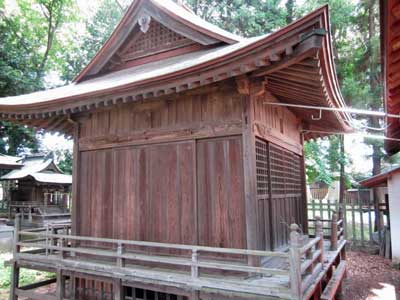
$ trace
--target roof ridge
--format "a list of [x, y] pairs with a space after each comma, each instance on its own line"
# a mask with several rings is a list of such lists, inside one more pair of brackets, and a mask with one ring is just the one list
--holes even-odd
[[244, 38], [227, 31], [201, 18], [192, 12], [186, 6], [180, 5], [170, 0], [134, 0], [110, 36], [96, 54], [82, 71], [74, 78], [73, 82], [81, 82], [88, 76], [93, 76], [98, 74], [108, 62], [138, 24], [142, 26], [140, 22], [143, 20], [149, 20], [153, 19], [158, 22], [181, 35], [186, 37], [204, 46], [215, 45], [219, 43], [232, 44], [237, 43]]

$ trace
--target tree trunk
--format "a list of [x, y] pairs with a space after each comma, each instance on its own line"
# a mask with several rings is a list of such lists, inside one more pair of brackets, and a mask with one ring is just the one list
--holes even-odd
[[[376, 76], [374, 76], [374, 72], [376, 72], [377, 68], [377, 63], [374, 58], [373, 51], [373, 40], [376, 35], [375, 16], [375, 12], [376, 0], [369, 0], [368, 5], [368, 28], [367, 55], [369, 59], [370, 69], [370, 76], [369, 80], [370, 86], [371, 96], [373, 95], [377, 88]], [[372, 171], [373, 175], [377, 175], [381, 173], [381, 147], [376, 143], [372, 143], [373, 152], [372, 157], [373, 167]], [[380, 202], [378, 189], [374, 187], [373, 193], [375, 209], [375, 230], [380, 231], [383, 227], [383, 217], [379, 210], [379, 204]], [[372, 127], [378, 127], [380, 126], [378, 117], [372, 116], [369, 119], [369, 125]], [[372, 106], [373, 110], [377, 109], [381, 106], [377, 104]]]
[[289, 24], [293, 22], [294, 20], [294, 6], [295, 4], [294, 0], [287, 0], [285, 5], [286, 7], [287, 14], [286, 17], [286, 24]]

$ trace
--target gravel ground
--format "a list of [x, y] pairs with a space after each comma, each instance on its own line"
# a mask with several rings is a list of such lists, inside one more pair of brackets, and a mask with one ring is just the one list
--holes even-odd
[[357, 251], [358, 252], [347, 252], [347, 278], [344, 285], [344, 299], [353, 300], [393, 300], [400, 299], [400, 270], [394, 268], [390, 260], [381, 257], [377, 255], [373, 255]]

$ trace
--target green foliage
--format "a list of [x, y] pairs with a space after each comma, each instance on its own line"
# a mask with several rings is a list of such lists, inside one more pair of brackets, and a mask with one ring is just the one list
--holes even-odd
[[[45, 78], [46, 72], [57, 69], [60, 63], [59, 58], [61, 52], [65, 51], [61, 35], [56, 35], [57, 31], [68, 21], [74, 20], [74, 0], [16, 0], [17, 8], [12, 11], [7, 10], [4, 1], [0, 1], [0, 58], [0, 97], [17, 95], [31, 92], [45, 88]], [[39, 143], [35, 130], [2, 121], [0, 125], [0, 153], [15, 155], [25, 151], [37, 151]]]
[[13, 123], [6, 121], [2, 121], [4, 122], [0, 122], [0, 153], [4, 153], [6, 154], [15, 156], [21, 153], [29, 151], [37, 152], [38, 148], [38, 142], [37, 137], [34, 130], [25, 126], [20, 126]]
[[282, 0], [269, 0], [265, 1], [253, 0], [186, 0], [187, 3], [197, 15], [231, 32], [248, 37], [269, 33], [277, 29], [286, 25], [286, 10], [280, 5]]
[[[328, 138], [320, 139], [316, 141], [310, 141], [305, 143], [304, 148], [304, 152], [306, 163], [306, 169], [307, 181], [308, 183], [319, 182], [323, 182], [329, 185], [335, 180], [339, 180], [340, 167], [342, 162], [345, 165], [349, 164], [349, 160], [345, 153], [342, 153], [340, 149], [341, 143], [340, 137], [333, 135]], [[345, 175], [345, 181], [350, 185], [349, 175]]]
[[81, 38], [77, 40], [73, 40], [72, 51], [64, 51], [62, 55], [63, 57], [64, 63], [62, 67], [61, 78], [67, 82], [71, 81], [90, 61], [111, 34], [122, 17], [125, 6], [121, 7], [121, 5], [118, 1], [112, 0], [103, 0], [101, 3], [93, 17], [85, 21], [86, 30]]
[[319, 182], [323, 182], [329, 185], [332, 183], [332, 177], [329, 171], [327, 163], [323, 153], [322, 145], [321, 141], [310, 141], [304, 144], [304, 151], [307, 168], [306, 167], [307, 183]]
[[[355, 2], [350, 0], [311, 0], [306, 2], [298, 12], [302, 13], [314, 9], [323, 4], [329, 4], [330, 10], [332, 38], [335, 61], [342, 93], [347, 104], [356, 108], [376, 110], [383, 109], [382, 105], [380, 73], [379, 34], [379, 30], [378, 1], [372, 0]], [[365, 139], [364, 143], [370, 146], [373, 150], [372, 161], [377, 173], [380, 169], [380, 164], [385, 155], [383, 151], [383, 143], [375, 139]], [[365, 132], [371, 132], [366, 127], [379, 127], [383, 125], [377, 119], [355, 116], [363, 125]], [[333, 143], [331, 147], [337, 147]], [[376, 134], [376, 130], [371, 133]], [[335, 143], [334, 139], [331, 142]]]
[[[126, 0], [121, 3], [117, 0], [102, 0], [93, 15], [85, 21], [77, 11], [72, 0], [17, 0], [18, 13], [3, 13], [0, 23], [0, 96], [15, 95], [25, 93], [44, 88], [45, 75], [51, 70], [58, 71], [63, 81], [68, 82], [88, 63], [109, 36], [120, 19], [130, 0]], [[351, 0], [311, 0], [299, 2], [292, 0], [185, 0], [195, 13], [209, 21], [227, 30], [247, 37], [270, 33], [303, 15], [325, 4], [329, 4], [334, 56], [343, 95], [348, 105], [375, 110], [382, 108], [380, 88], [378, 10], [377, 0], [372, 0], [355, 2]], [[307, 160], [307, 172], [309, 181], [317, 180], [328, 183], [333, 180], [333, 173], [338, 172], [338, 166], [345, 158], [338, 147], [338, 139], [334, 137], [320, 141], [306, 143], [305, 148]], [[37, 149], [37, 142], [35, 132], [29, 129], [8, 124], [1, 124], [0, 143], [0, 152], [14, 154], [22, 151], [27, 148]], [[375, 165], [383, 158], [382, 144], [365, 140], [374, 150]], [[62, 169], [70, 173], [70, 155], [60, 152]], [[364, 123], [373, 126], [381, 125], [374, 120], [366, 119]], [[0, 0], [0, 15], [4, 8], [4, 0]]]
[[[0, 297], [1, 295], [1, 291], [4, 290], [9, 291], [11, 276], [11, 267], [3, 265], [6, 261], [11, 259], [11, 254], [3, 253], [2, 255], [0, 252]], [[33, 283], [42, 280], [53, 278], [54, 274], [46, 272], [42, 272], [34, 270], [21, 269], [20, 278], [20, 284], [25, 285]]]
[[62, 150], [58, 150], [55, 152], [57, 164], [60, 169], [66, 174], [72, 174], [73, 156], [72, 152], [70, 150], [66, 149]]

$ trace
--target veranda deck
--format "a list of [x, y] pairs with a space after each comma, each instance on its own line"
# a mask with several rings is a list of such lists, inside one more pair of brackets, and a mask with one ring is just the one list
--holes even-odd
[[[217, 298], [253, 299], [319, 299], [335, 268], [345, 257], [345, 240], [340, 237], [338, 245], [332, 245], [330, 240], [323, 240], [322, 223], [318, 220], [316, 224], [318, 235], [314, 238], [300, 235], [297, 226], [292, 225], [290, 249], [285, 252], [274, 252], [239, 249], [230, 249], [185, 245], [180, 245], [72, 236], [63, 232], [63, 227], [59, 226], [52, 234], [36, 230], [20, 231], [17, 227], [13, 263], [14, 271], [12, 293], [14, 299], [28, 294], [31, 299], [80, 299], [80, 295], [85, 295], [85, 299], [143, 299], [132, 295], [132, 289], [139, 287], [143, 289], [193, 299], [213, 299]], [[40, 283], [24, 287], [18, 287], [18, 275], [20, 267], [53, 272], [57, 274], [57, 294], [44, 296], [33, 291]], [[81, 278], [88, 278], [111, 284], [108, 288], [103, 287], [97, 290], [93, 287], [81, 282]], [[236, 258], [253, 257], [263, 258], [261, 264], [255, 265], [253, 260], [227, 259], [227, 256]], [[159, 300], [161, 296], [157, 294], [154, 300]], [[246, 261], [253, 261], [253, 265], [249, 265]], [[21, 247], [30, 250], [22, 251]], [[226, 255], [223, 259], [219, 255]]]

